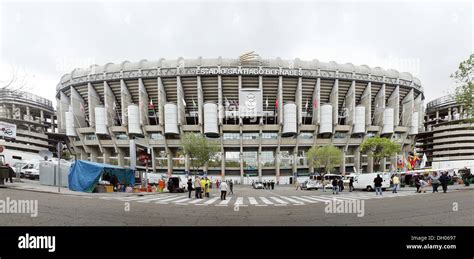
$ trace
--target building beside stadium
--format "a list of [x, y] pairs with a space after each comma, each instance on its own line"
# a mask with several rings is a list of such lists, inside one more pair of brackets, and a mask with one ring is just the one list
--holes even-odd
[[455, 100], [453, 96], [449, 95], [433, 100], [427, 104], [424, 122], [425, 131], [420, 133], [417, 137], [417, 148], [419, 152], [426, 153], [427, 157], [427, 165], [435, 169], [456, 168], [462, 168], [466, 167], [474, 169], [474, 124], [467, 122], [467, 114], [463, 112], [463, 105], [458, 104]]
[[0, 142], [1, 150], [0, 155], [5, 156], [6, 161], [11, 164], [17, 161], [22, 160], [41, 159], [38, 152], [42, 150], [54, 150], [56, 142], [54, 137], [57, 126], [56, 117], [52, 102], [48, 99], [23, 91], [14, 91], [7, 89], [0, 89]]
[[[77, 69], [62, 77], [57, 87], [58, 128], [68, 136], [79, 158], [127, 166], [136, 163], [130, 160], [131, 140], [148, 148], [151, 154], [152, 170], [159, 173], [189, 173], [189, 160], [181, 152], [180, 137], [187, 132], [200, 132], [219, 143], [221, 152], [203, 170], [209, 175], [223, 175], [227, 177], [243, 179], [247, 176], [266, 178], [278, 178], [282, 183], [297, 175], [306, 175], [319, 169], [309, 167], [304, 154], [313, 145], [334, 145], [343, 151], [342, 165], [336, 169], [343, 174], [358, 170], [373, 172], [373, 162], [371, 158], [361, 153], [359, 147], [364, 139], [379, 135], [393, 139], [402, 146], [402, 153], [413, 152], [415, 135], [423, 128], [423, 89], [419, 80], [410, 74], [391, 70], [331, 62], [272, 59], [219, 59], [186, 59], [131, 62], [126, 61], [119, 64], [109, 63], [103, 66], [94, 65], [87, 69]], [[386, 169], [395, 168], [397, 160], [395, 156], [384, 161]]]

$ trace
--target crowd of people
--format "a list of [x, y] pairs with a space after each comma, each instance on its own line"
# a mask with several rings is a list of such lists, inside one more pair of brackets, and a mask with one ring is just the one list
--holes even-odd
[[[195, 193], [195, 199], [202, 199], [203, 195], [208, 198], [210, 197], [210, 190], [213, 185], [212, 181], [207, 177], [203, 177], [195, 176], [194, 182], [191, 177], [189, 177], [187, 183], [188, 197], [191, 198], [193, 190]], [[233, 181], [229, 180], [225, 181], [216, 180], [215, 184], [217, 189], [221, 191], [221, 200], [225, 200], [228, 192], [233, 195]]]

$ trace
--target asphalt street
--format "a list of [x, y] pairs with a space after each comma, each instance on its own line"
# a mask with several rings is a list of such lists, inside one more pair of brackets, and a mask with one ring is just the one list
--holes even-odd
[[[273, 190], [255, 190], [248, 186], [234, 186], [234, 195], [228, 195], [229, 202], [222, 202], [218, 196], [218, 190], [212, 189], [211, 197], [200, 200], [186, 198], [188, 194], [155, 194], [146, 196], [109, 194], [69, 195], [16, 190], [6, 188], [0, 189], [0, 200], [38, 200], [38, 217], [32, 217], [28, 214], [20, 214], [4, 213], [0, 214], [0, 225], [5, 226], [304, 226], [460, 226], [465, 225], [474, 226], [474, 190], [459, 190], [446, 193], [435, 193], [417, 194], [411, 191], [401, 191], [395, 195], [388, 191], [384, 192], [383, 198], [376, 196], [374, 192], [357, 191], [350, 193], [346, 191], [335, 196], [331, 192], [295, 190], [291, 187], [280, 187]], [[363, 201], [363, 215], [355, 213], [329, 213], [327, 207], [333, 197], [341, 201]]]

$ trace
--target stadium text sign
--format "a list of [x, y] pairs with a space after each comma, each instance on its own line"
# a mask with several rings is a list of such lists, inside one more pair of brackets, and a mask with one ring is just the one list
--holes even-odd
[[303, 74], [300, 69], [290, 69], [268, 68], [222, 68], [218, 67], [216, 68], [199, 68], [195, 71], [197, 75], [220, 75], [218, 74], [225, 75], [268, 75], [281, 76], [302, 76]]

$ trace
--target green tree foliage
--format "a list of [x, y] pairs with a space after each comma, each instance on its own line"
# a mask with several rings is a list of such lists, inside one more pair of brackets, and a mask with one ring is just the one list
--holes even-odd
[[307, 160], [310, 166], [316, 168], [320, 167], [324, 167], [327, 173], [330, 173], [335, 167], [340, 165], [342, 158], [342, 153], [340, 149], [333, 146], [326, 146], [320, 147], [312, 146], [306, 154]]
[[182, 146], [184, 154], [188, 155], [190, 160], [191, 165], [194, 169], [195, 174], [198, 168], [203, 166], [215, 156], [219, 149], [218, 145], [215, 141], [211, 141], [201, 134], [190, 133], [186, 133], [182, 138]]
[[375, 165], [379, 166], [382, 159], [396, 154], [400, 151], [400, 145], [389, 139], [377, 136], [365, 140], [361, 145], [360, 148], [362, 152], [368, 152], [370, 157], [373, 157]]
[[458, 70], [451, 75], [458, 85], [455, 90], [455, 98], [457, 103], [463, 105], [464, 111], [468, 116], [470, 122], [474, 122], [474, 68], [474, 54], [471, 54], [467, 60], [462, 61], [459, 65]]

